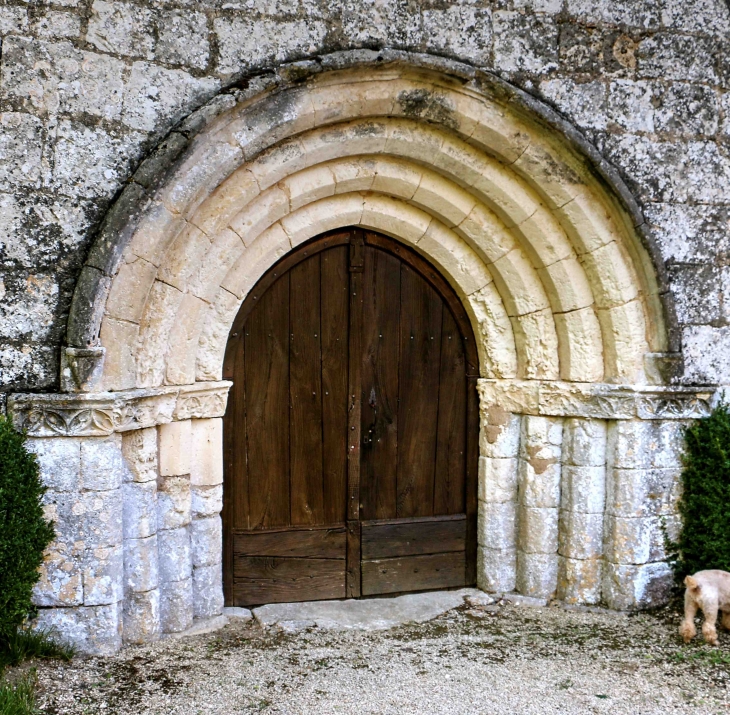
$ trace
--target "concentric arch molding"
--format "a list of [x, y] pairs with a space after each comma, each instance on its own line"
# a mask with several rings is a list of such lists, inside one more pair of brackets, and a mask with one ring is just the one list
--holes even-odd
[[512, 413], [559, 417], [576, 417], [602, 419], [639, 419], [648, 420], [695, 419], [708, 416], [723, 389], [688, 387], [669, 387], [618, 385], [602, 383], [574, 383], [555, 381], [533, 381], [480, 379], [477, 384], [483, 410], [495, 405]]
[[202, 382], [185, 386], [176, 386], [113, 392], [69, 394], [13, 394], [8, 401], [8, 411], [16, 427], [34, 437], [94, 437], [107, 436], [113, 433], [139, 429], [190, 418], [203, 418], [222, 417], [225, 411], [228, 391], [232, 384], [228, 381]]

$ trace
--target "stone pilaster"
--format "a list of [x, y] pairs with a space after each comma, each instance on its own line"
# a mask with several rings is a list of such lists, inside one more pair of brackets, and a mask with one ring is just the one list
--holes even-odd
[[650, 607], [666, 600], [672, 581], [670, 568], [665, 562], [665, 528], [669, 529], [669, 537], [676, 526], [676, 500], [678, 495], [684, 422], [676, 420], [622, 420], [611, 424], [608, 437], [607, 493], [605, 527], [605, 562], [603, 584], [603, 597], [609, 607], [619, 609]]
[[601, 586], [603, 546], [603, 530], [606, 484], [606, 455], [607, 421], [568, 417], [565, 422], [564, 431], [559, 546], [558, 599], [573, 604], [598, 604], [601, 599]]
[[563, 419], [549, 418], [529, 415], [522, 418], [518, 472], [518, 517], [517, 566], [516, 588], [521, 594], [535, 598], [548, 599], [554, 597], [557, 587], [558, 553], [558, 521], [560, 501], [562, 426]]
[[190, 474], [191, 460], [191, 420], [185, 420], [158, 426], [159, 452], [159, 472], [157, 535], [160, 587], [160, 618], [163, 633], [175, 633], [184, 631], [193, 624], [193, 590], [190, 530], [191, 514]]
[[125, 593], [123, 631], [123, 642], [128, 643], [139, 643], [157, 640], [160, 634], [160, 602], [157, 533], [158, 525], [158, 485], [157, 430], [152, 427], [123, 434], [123, 451], [127, 464], [126, 479], [123, 486], [124, 504], [123, 516], [124, 536], [124, 577]]
[[495, 406], [482, 409], [479, 469], [478, 556], [477, 573], [479, 587], [489, 592], [505, 592], [514, 590], [516, 575], [516, 541], [517, 463], [519, 447], [520, 418]]

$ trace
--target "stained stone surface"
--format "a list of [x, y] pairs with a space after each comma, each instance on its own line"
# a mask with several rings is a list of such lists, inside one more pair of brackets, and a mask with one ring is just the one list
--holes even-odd
[[371, 598], [358, 600], [326, 601], [265, 605], [252, 610], [254, 618], [264, 626], [278, 625], [285, 630], [296, 630], [312, 626], [324, 629], [381, 630], [391, 628], [408, 623], [421, 623], [432, 619], [452, 609], [463, 605], [466, 598], [484, 596], [478, 589], [461, 589], [454, 591], [438, 591], [416, 594], [408, 594], [391, 598]]

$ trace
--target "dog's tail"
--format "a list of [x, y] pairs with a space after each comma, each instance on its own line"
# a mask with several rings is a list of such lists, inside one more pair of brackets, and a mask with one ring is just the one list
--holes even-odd
[[695, 592], [699, 592], [701, 588], [697, 580], [692, 576], [688, 575], [684, 580], [684, 582], [688, 589]]

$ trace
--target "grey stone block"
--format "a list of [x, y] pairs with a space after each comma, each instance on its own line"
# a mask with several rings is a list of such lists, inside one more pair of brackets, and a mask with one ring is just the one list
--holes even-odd
[[192, 555], [192, 562], [195, 567], [213, 565], [222, 561], [222, 522], [220, 516], [214, 516], [201, 519], [194, 519], [190, 528]]
[[158, 537], [154, 535], [143, 539], [129, 539], [124, 542], [124, 585], [125, 593], [136, 592], [146, 592], [157, 588], [160, 579], [158, 549]]
[[214, 516], [220, 513], [222, 509], [223, 485], [216, 485], [214, 486], [191, 486], [191, 499], [192, 501], [191, 510], [194, 517], [201, 517]]
[[564, 466], [562, 468], [561, 501], [561, 508], [578, 512], [599, 514], [603, 513], [606, 502], [606, 466], [593, 467], [589, 466]]
[[122, 458], [121, 447], [121, 437], [117, 434], [105, 439], [98, 439], [90, 438], [84, 439], [81, 445], [81, 483], [83, 489], [91, 491], [103, 491], [117, 489], [121, 486], [126, 469]]
[[122, 545], [110, 547], [103, 547], [87, 550], [83, 557], [82, 567], [84, 602], [84, 606], [95, 606], [115, 604], [123, 599], [123, 552]]
[[532, 553], [517, 551], [517, 567], [516, 590], [523, 595], [550, 600], [555, 596], [557, 585], [557, 577], [558, 557], [557, 553], [552, 554]]
[[603, 526], [604, 516], [600, 513], [586, 513], [561, 510], [559, 525], [559, 545], [558, 550], [561, 555], [573, 559], [590, 559], [600, 557], [603, 552]]
[[183, 476], [159, 478], [157, 496], [157, 526], [158, 530], [176, 529], [188, 525], [191, 520], [191, 489], [189, 477]]
[[137, 644], [153, 642], [159, 639], [161, 633], [160, 612], [160, 594], [158, 588], [142, 593], [128, 593], [125, 598], [123, 616], [123, 631], [122, 636], [124, 644]]
[[191, 577], [181, 581], [163, 583], [160, 588], [160, 617], [162, 633], [175, 633], [187, 630], [193, 624], [193, 582]]
[[499, 550], [479, 546], [477, 554], [477, 585], [486, 592], [508, 592], [514, 590], [516, 581], [516, 551], [512, 549]]
[[193, 571], [193, 612], [195, 618], [206, 618], [220, 615], [223, 611], [224, 602], [222, 574], [222, 566], [220, 562], [212, 565], [195, 567]]
[[123, 530], [125, 539], [140, 539], [148, 537], [156, 533], [157, 529], [157, 487], [156, 482], [133, 482], [122, 485], [123, 503]]
[[86, 607], [40, 609], [34, 624], [35, 628], [54, 629], [67, 642], [75, 646], [79, 652], [94, 655], [113, 655], [121, 646], [122, 621], [120, 603], [102, 606]]
[[158, 533], [159, 567], [160, 578], [162, 582], [180, 581], [191, 578], [192, 569], [190, 535], [188, 527], [182, 527], [177, 529], [160, 531]]
[[675, 512], [681, 488], [681, 469], [611, 469], [608, 473], [606, 512], [614, 516], [633, 517], [659, 515], [668, 515]]
[[641, 565], [634, 565], [616, 564], [608, 562], [604, 564], [602, 583], [604, 601], [609, 608], [620, 610], [630, 610], [656, 607], [668, 602], [674, 583], [673, 574], [670, 567], [665, 563], [652, 563]]
[[596, 420], [577, 418], [565, 419], [563, 438], [563, 447], [562, 462], [564, 466], [570, 465], [575, 466], [605, 466], [606, 459], [607, 422], [603, 420]]
[[579, 560], [560, 556], [558, 560], [558, 579], [557, 598], [564, 603], [575, 605], [598, 605], [601, 601], [603, 559], [597, 559]]
[[504, 550], [509, 549], [514, 549], [516, 538], [516, 516], [517, 508], [515, 502], [493, 503], [480, 502], [478, 514], [478, 543], [482, 546], [492, 549]]
[[536, 553], [551, 554], [557, 552], [558, 546], [558, 508], [536, 508], [520, 507], [518, 514], [518, 549], [528, 553]]
[[29, 438], [26, 442], [27, 448], [37, 456], [41, 472], [42, 481], [46, 487], [56, 492], [74, 492], [80, 488], [81, 448], [81, 443], [80, 439], [64, 438]]

